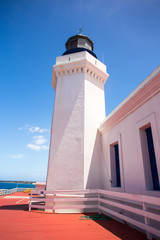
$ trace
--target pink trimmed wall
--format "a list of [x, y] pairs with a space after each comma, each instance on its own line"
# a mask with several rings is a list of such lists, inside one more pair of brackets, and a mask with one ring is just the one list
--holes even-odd
[[[157, 166], [159, 177], [160, 180], [160, 67], [157, 68], [159, 72], [139, 88], [137, 90], [134, 94], [134, 96], [132, 96], [109, 117], [103, 123], [100, 128], [102, 144], [101, 170], [101, 188], [113, 191], [118, 191], [148, 195], [156, 196], [160, 196], [160, 191], [153, 190], [152, 184], [149, 183], [150, 175], [146, 176], [145, 168], [147, 167], [147, 163], [145, 158], [142, 152], [143, 142], [140, 135], [140, 129], [145, 128], [147, 124], [151, 125], [154, 144]], [[119, 147], [120, 162], [121, 182], [121, 187], [112, 187], [111, 181], [111, 161], [110, 146], [118, 141]]]

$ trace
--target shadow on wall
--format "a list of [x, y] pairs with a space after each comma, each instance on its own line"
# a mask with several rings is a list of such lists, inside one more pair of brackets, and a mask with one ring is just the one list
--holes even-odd
[[97, 131], [97, 132], [95, 140], [95, 145], [94, 145], [92, 157], [89, 171], [88, 176], [87, 182], [86, 185], [86, 189], [97, 189], [101, 188], [101, 178], [100, 174], [101, 156], [101, 136], [98, 130]]

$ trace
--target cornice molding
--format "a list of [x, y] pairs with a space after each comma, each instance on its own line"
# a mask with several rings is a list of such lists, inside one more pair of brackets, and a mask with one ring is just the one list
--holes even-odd
[[108, 131], [119, 123], [128, 116], [139, 108], [145, 103], [148, 101], [160, 92], [160, 72], [158, 72], [158, 74], [151, 79], [148, 83], [141, 88], [126, 102], [122, 106], [118, 108], [116, 112], [108, 116], [104, 122], [102, 124], [99, 129], [100, 133], [103, 134]]
[[88, 75], [96, 79], [96, 80], [104, 85], [106, 81], [109, 76], [106, 72], [104, 72], [96, 66], [96, 64], [94, 65], [87, 60], [85, 59], [86, 60], [75, 61], [77, 62], [72, 62], [65, 64], [57, 65], [53, 66], [52, 83], [53, 88], [56, 89], [56, 86], [57, 78], [60, 77], [68, 76], [77, 74], [81, 74], [83, 73]]

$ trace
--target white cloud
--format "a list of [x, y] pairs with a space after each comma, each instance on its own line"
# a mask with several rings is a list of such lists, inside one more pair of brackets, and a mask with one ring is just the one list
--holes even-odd
[[32, 141], [31, 143], [27, 144], [27, 147], [31, 149], [32, 150], [38, 151], [43, 150], [47, 150], [50, 148], [46, 145], [43, 144], [48, 141], [47, 140], [43, 135], [42, 135], [38, 135], [40, 136], [33, 136]]
[[37, 125], [33, 126], [29, 125], [30, 124], [25, 124], [25, 126], [23, 126], [19, 127], [19, 130], [26, 130], [28, 132], [34, 134], [32, 133], [36, 134], [40, 133], [42, 135], [32, 136], [32, 141], [26, 145], [27, 147], [28, 148], [35, 151], [46, 150], [50, 149], [49, 148], [46, 144], [43, 143], [46, 143], [48, 140], [48, 133], [50, 133], [50, 130], [46, 128], [41, 128], [38, 126]]
[[22, 154], [18, 154], [16, 155], [15, 155], [10, 156], [14, 159], [21, 159], [25, 156]]
[[28, 128], [29, 132], [33, 133], [38, 132], [39, 132], [40, 128], [38, 127], [30, 127]]
[[46, 128], [41, 128], [38, 126], [32, 126], [28, 124], [25, 124], [25, 126], [22, 126], [17, 129], [22, 130], [26, 130], [30, 132], [31, 133], [50, 133], [50, 130]]
[[48, 129], [40, 129], [39, 132], [42, 133], [46, 133], [51, 131]]
[[32, 150], [39, 151], [40, 150], [40, 146], [33, 144], [29, 143], [31, 144], [27, 144], [27, 147], [31, 149]]
[[31, 144], [27, 144], [27, 147], [31, 149], [32, 150], [38, 151], [43, 150], [47, 150], [50, 148], [46, 145], [38, 145], [30, 143]]
[[41, 148], [43, 150], [49, 150], [49, 147], [46, 145], [42, 145]]
[[35, 136], [33, 137], [35, 145], [36, 144], [37, 145], [41, 145], [47, 141], [46, 137], [45, 139], [44, 136], [40, 135], [39, 136]]

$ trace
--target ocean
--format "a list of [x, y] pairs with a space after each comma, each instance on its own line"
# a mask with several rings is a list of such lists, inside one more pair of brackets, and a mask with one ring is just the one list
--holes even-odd
[[35, 188], [35, 185], [33, 184], [17, 183], [13, 183], [5, 182], [0, 182], [0, 189], [6, 189], [21, 188]]

